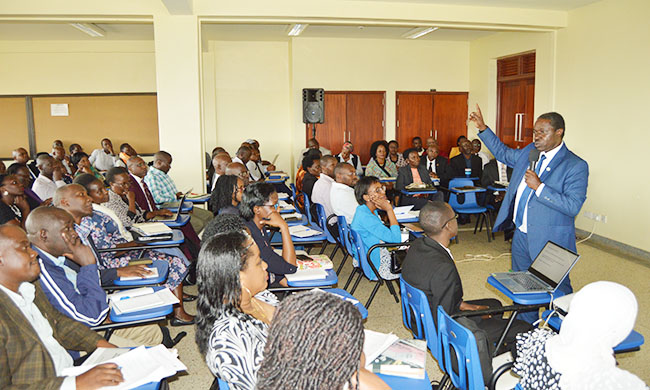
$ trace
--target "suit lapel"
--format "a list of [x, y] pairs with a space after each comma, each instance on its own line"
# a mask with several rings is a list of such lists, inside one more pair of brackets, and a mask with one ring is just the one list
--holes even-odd
[[41, 343], [40, 339], [34, 330], [33, 326], [29, 322], [23, 313], [16, 305], [13, 301], [4, 291], [0, 291], [0, 305], [6, 309], [7, 315], [5, 319], [6, 321], [10, 321], [14, 323], [23, 335], [27, 335], [35, 340], [39, 343]]
[[556, 168], [563, 160], [567, 154], [568, 150], [565, 144], [564, 144], [551, 161], [541, 174], [540, 179], [543, 183], [546, 178], [552, 174]]

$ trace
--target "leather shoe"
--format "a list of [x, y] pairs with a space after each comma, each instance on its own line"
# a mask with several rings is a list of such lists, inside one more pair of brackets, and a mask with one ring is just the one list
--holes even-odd
[[190, 302], [195, 301], [198, 297], [197, 295], [183, 294], [183, 302]]
[[171, 318], [170, 323], [170, 325], [175, 327], [178, 326], [182, 326], [191, 325], [195, 324], [195, 318], [192, 318], [192, 320], [183, 320], [173, 317], [175, 318]]

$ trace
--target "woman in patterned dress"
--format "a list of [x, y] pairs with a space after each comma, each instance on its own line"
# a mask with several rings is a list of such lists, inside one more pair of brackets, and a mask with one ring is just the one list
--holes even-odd
[[215, 235], [206, 241], [199, 254], [197, 270], [197, 279], [198, 293], [196, 339], [200, 352], [205, 356], [208, 367], [215, 376], [227, 382], [232, 390], [254, 390], [256, 383], [257, 372], [262, 361], [269, 325], [274, 315], [278, 302], [274, 295], [267, 290], [268, 276], [266, 263], [261, 259], [259, 248], [245, 230]]

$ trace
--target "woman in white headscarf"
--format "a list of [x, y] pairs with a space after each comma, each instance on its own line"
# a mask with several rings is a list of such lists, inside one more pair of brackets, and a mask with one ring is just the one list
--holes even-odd
[[594, 389], [621, 390], [643, 390], [648, 388], [637, 376], [617, 367], [613, 348], [625, 339], [632, 330], [637, 316], [638, 306], [635, 296], [627, 287], [613, 282], [598, 281], [584, 287], [572, 298], [569, 314], [565, 317], [559, 334], [544, 328], [517, 336], [517, 357], [513, 371], [521, 377], [520, 384], [523, 389], [532, 389], [590, 390]]

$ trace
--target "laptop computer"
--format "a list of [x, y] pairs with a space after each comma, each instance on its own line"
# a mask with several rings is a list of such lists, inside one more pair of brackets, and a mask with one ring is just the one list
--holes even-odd
[[[160, 205], [159, 208], [163, 208], [168, 209], [173, 208], [171, 209], [178, 207], [180, 204], [181, 206], [183, 202], [179, 201], [173, 201], [171, 202], [165, 202]], [[189, 196], [192, 190], [192, 188], [189, 189], [189, 190], [183, 193], [183, 195], [188, 196]]]
[[183, 203], [187, 197], [187, 193], [186, 192], [180, 200], [177, 208], [176, 208], [174, 213], [170, 216], [169, 217], [165, 216], [157, 216], [151, 219], [151, 221], [160, 222], [168, 222], [177, 220], [178, 216], [180, 215]]
[[493, 273], [492, 276], [514, 294], [554, 292], [558, 286], [569, 273], [580, 257], [577, 253], [562, 247], [549, 240], [536, 258], [527, 271], [519, 272]]

